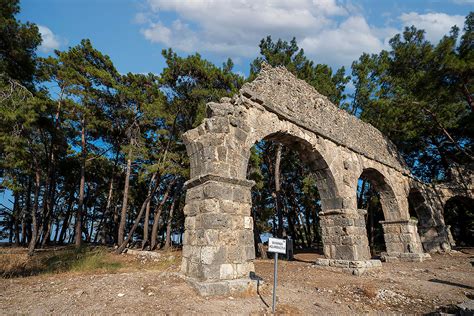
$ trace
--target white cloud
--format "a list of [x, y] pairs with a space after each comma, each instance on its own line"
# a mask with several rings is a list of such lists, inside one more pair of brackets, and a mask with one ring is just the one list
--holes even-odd
[[[167, 11], [175, 12], [180, 17], [169, 25], [163, 25], [162, 21], [147, 23], [142, 32], [147, 39], [190, 52], [197, 51], [207, 51], [230, 56], [241, 56], [248, 57], [257, 55], [259, 40], [268, 35], [284, 38], [290, 38], [294, 36], [308, 35], [319, 30], [331, 22], [325, 15], [337, 15], [344, 14], [344, 9], [336, 5], [335, 0], [325, 0], [316, 6], [309, 0], [283, 1], [261, 1], [243, 0], [239, 1], [225, 0], [170, 1], [162, 0], [149, 0], [150, 9], [157, 14]], [[186, 21], [196, 26], [192, 28], [182, 21]]]
[[[449, 31], [451, 26], [459, 23], [459, 16], [451, 16], [441, 13], [418, 14], [413, 12], [404, 14], [396, 21], [396, 27], [377, 27], [370, 25], [364, 17], [362, 9], [353, 5], [350, 1], [343, 4], [335, 0], [263, 0], [259, 1], [249, 0], [197, 0], [191, 1], [147, 0], [148, 11], [138, 14], [135, 20], [143, 25], [141, 32], [147, 40], [189, 53], [198, 52], [210, 52], [221, 56], [234, 58], [243, 57], [251, 58], [258, 56], [258, 44], [262, 38], [271, 35], [275, 40], [279, 38], [289, 40], [295, 36], [299, 45], [305, 49], [306, 54], [318, 63], [325, 63], [335, 66], [348, 66], [364, 52], [375, 53], [387, 47], [388, 40], [397, 33], [402, 31], [402, 25], [414, 24], [418, 27], [426, 29], [430, 39], [438, 39]], [[171, 12], [175, 19], [171, 22], [166, 22], [162, 17]]]
[[59, 49], [60, 45], [60, 41], [58, 37], [47, 27], [46, 26], [38, 25], [38, 28], [42, 38], [42, 42], [39, 48], [42, 52], [47, 53], [55, 49]]
[[336, 65], [350, 65], [352, 61], [356, 60], [363, 52], [370, 53], [376, 53], [385, 48], [384, 39], [397, 32], [395, 29], [379, 29], [370, 27], [365, 19], [361, 16], [353, 16], [348, 18], [335, 28], [326, 29], [314, 36], [307, 37], [302, 40], [301, 45], [308, 51], [323, 59], [325, 63]]
[[184, 23], [177, 19], [171, 23], [170, 27], [164, 26], [161, 22], [155, 23], [151, 23], [148, 28], [141, 30], [146, 39], [156, 43], [161, 43], [167, 46], [170, 46], [177, 49], [189, 52], [194, 50], [195, 47], [197, 47], [198, 41], [193, 31]]
[[426, 31], [426, 38], [434, 44], [438, 42], [444, 35], [448, 34], [452, 26], [457, 25], [461, 29], [463, 28], [464, 22], [465, 17], [461, 15], [448, 15], [444, 13], [435, 13], [419, 14], [415, 12], [411, 12], [409, 13], [405, 13], [400, 16], [403, 26], [408, 26], [415, 25], [418, 29], [422, 29]]

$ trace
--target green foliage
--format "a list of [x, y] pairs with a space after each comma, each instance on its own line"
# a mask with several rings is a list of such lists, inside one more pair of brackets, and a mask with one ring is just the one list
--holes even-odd
[[352, 72], [355, 92], [351, 107], [352, 113], [360, 115], [361, 119], [374, 125], [396, 143], [415, 174], [428, 181], [444, 179], [448, 174], [450, 165], [454, 162], [462, 164], [472, 160], [472, 130], [473, 122], [472, 105], [473, 75], [473, 55], [467, 47], [473, 44], [468, 42], [472, 35], [472, 12], [466, 19], [465, 31], [458, 46], [459, 31], [456, 27], [435, 46], [424, 39], [424, 30], [418, 30], [414, 27], [406, 28], [403, 34], [398, 34], [390, 40], [391, 50], [370, 56], [364, 53], [352, 66]]
[[41, 42], [41, 38], [37, 26], [31, 23], [22, 23], [14, 17], [20, 12], [19, 0], [0, 0], [0, 74], [15, 80], [31, 89], [35, 68], [35, 59], [36, 55], [35, 51]]
[[237, 92], [243, 83], [243, 78], [231, 72], [233, 64], [230, 59], [224, 64], [222, 68], [217, 67], [208, 61], [202, 59], [199, 54], [191, 55], [185, 58], [180, 57], [171, 49], [163, 50], [162, 54], [166, 61], [167, 66], [161, 74], [160, 83], [168, 101], [166, 108], [169, 116], [168, 119], [174, 121], [176, 131], [182, 133], [193, 127], [195, 127], [201, 123], [205, 116], [205, 106], [207, 102], [217, 101], [222, 97], [228, 97]]

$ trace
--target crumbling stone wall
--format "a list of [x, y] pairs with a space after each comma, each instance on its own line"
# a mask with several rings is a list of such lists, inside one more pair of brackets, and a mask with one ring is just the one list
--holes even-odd
[[393, 259], [421, 260], [424, 256], [416, 225], [410, 220], [407, 197], [414, 181], [394, 145], [376, 129], [339, 109], [312, 87], [295, 77], [283, 68], [274, 68], [264, 65], [261, 72], [253, 82], [245, 84], [240, 93], [231, 98], [222, 98], [219, 103], [207, 103], [207, 117], [200, 126], [187, 132], [183, 135], [191, 165], [191, 178], [187, 183], [186, 205], [184, 211], [186, 216], [182, 268], [183, 273], [194, 280], [206, 282], [216, 282], [246, 278], [253, 269], [254, 248], [252, 219], [250, 215], [252, 181], [245, 179], [251, 147], [262, 139], [278, 141], [300, 153], [301, 158], [313, 169], [317, 179], [316, 183], [321, 197], [322, 210], [320, 214], [324, 251], [328, 265], [363, 268], [378, 264], [371, 263], [363, 210], [358, 210], [356, 193], [359, 176], [364, 173], [372, 177], [380, 194], [385, 219], [383, 223], [387, 251], [386, 258]]
[[448, 200], [457, 197], [466, 197], [474, 200], [474, 173], [472, 167], [464, 167], [457, 166], [451, 171], [452, 177], [451, 181], [446, 183], [428, 184], [422, 183], [418, 181], [412, 181], [411, 188], [408, 197], [411, 206], [415, 212], [418, 219], [418, 229], [423, 248], [427, 252], [443, 252], [448, 251], [455, 245], [455, 241], [452, 236], [449, 225], [446, 225], [444, 219], [444, 208]]

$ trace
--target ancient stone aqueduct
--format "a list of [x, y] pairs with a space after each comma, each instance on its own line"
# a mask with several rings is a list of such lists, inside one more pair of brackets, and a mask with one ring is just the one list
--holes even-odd
[[[443, 219], [442, 208], [447, 199], [456, 194], [473, 197], [472, 185], [467, 188], [434, 187], [420, 182], [413, 177], [392, 143], [374, 127], [339, 109], [313, 88], [281, 67], [274, 68], [263, 64], [261, 72], [254, 81], [246, 84], [232, 99], [224, 98], [218, 103], [207, 103], [207, 119], [198, 127], [184, 134], [184, 139], [191, 162], [190, 180], [186, 183], [185, 228], [182, 265], [182, 272], [203, 295], [220, 294], [244, 288], [253, 283], [249, 277], [254, 270], [254, 237], [251, 210], [251, 190], [253, 182], [246, 179], [250, 149], [257, 142], [264, 139], [277, 141], [299, 152], [301, 158], [314, 170], [321, 199], [320, 221], [325, 259], [318, 260], [317, 264], [341, 269], [357, 274], [381, 265], [380, 260], [371, 260], [364, 217], [366, 211], [357, 209], [356, 190], [361, 175], [370, 180], [380, 195], [384, 218], [382, 223], [386, 247], [385, 260], [419, 261], [429, 257], [428, 252], [449, 250], [452, 239]], [[415, 207], [420, 223], [409, 217], [409, 199]]]

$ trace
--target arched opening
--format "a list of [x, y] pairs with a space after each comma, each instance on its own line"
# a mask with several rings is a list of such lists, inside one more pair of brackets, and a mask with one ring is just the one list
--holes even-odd
[[295, 253], [322, 253], [321, 229], [319, 223], [319, 212], [323, 209], [339, 207], [340, 202], [337, 196], [334, 180], [328, 166], [322, 156], [306, 141], [298, 137], [284, 133], [274, 133], [257, 142], [251, 149], [248, 167], [247, 178], [256, 182], [252, 190], [252, 215], [254, 219], [254, 234], [257, 256], [266, 257], [264, 244], [269, 237], [287, 238], [292, 240]]
[[474, 199], [460, 196], [456, 196], [449, 199], [444, 206], [444, 214], [445, 224], [451, 226], [451, 232], [455, 241], [457, 246], [466, 247], [474, 246]]
[[[430, 230], [432, 230], [435, 225], [431, 210], [426, 202], [425, 198], [418, 188], [412, 188], [409, 193], [408, 197], [409, 211], [410, 218], [417, 220], [417, 226], [420, 237], [424, 248], [423, 240], [425, 234]], [[429, 249], [425, 249], [426, 252]]]
[[390, 220], [394, 219], [394, 213], [397, 213], [395, 197], [393, 190], [387, 182], [384, 176], [378, 171], [372, 168], [368, 168], [363, 171], [358, 180], [357, 195], [357, 205], [359, 209], [363, 209], [367, 211], [365, 216], [367, 233], [369, 245], [372, 257], [379, 257], [382, 252], [386, 251], [386, 245], [384, 237], [384, 231], [381, 222], [384, 220]]
[[418, 222], [418, 227], [419, 231], [425, 227], [431, 226], [432, 219], [431, 210], [427, 204], [424, 197], [420, 191], [416, 188], [412, 188], [409, 193], [408, 198], [409, 208], [409, 212], [410, 218], [416, 219]]

